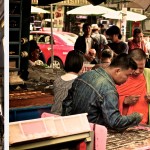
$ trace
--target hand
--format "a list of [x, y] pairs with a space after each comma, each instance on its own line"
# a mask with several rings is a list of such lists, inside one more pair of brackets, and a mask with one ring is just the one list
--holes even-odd
[[139, 113], [139, 114], [141, 118], [141, 122], [142, 120], [144, 115], [141, 113]]
[[93, 57], [95, 58], [96, 54], [96, 50], [94, 49], [90, 49], [88, 54]]
[[135, 105], [139, 99], [140, 95], [134, 95], [130, 96], [126, 96], [124, 100], [124, 104], [129, 105]]
[[150, 93], [149, 93], [145, 95], [145, 99], [149, 104], [150, 102]]
[[140, 118], [143, 118], [144, 115], [141, 113], [138, 114], [142, 117]]
[[84, 54], [84, 58], [85, 57], [87, 61], [92, 62], [93, 61], [95, 57], [91, 56], [88, 54]]

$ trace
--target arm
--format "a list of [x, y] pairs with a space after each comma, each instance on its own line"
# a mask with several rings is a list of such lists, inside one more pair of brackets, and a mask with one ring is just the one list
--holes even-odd
[[76, 40], [74, 47], [74, 50], [78, 50], [79, 48], [79, 36]]
[[142, 48], [146, 54], [147, 50], [146, 45], [144, 41], [142, 41]]
[[110, 91], [106, 93], [104, 99], [105, 99], [102, 105], [102, 109], [104, 118], [105, 118], [105, 122], [110, 128], [120, 131], [122, 131], [128, 128], [129, 127], [136, 125], [138, 125], [140, 122], [142, 118], [140, 114], [138, 113], [134, 113], [130, 115], [126, 116], [121, 116], [121, 115], [118, 109], [118, 97], [117, 93], [114, 93], [114, 91]]
[[128, 49], [129, 47], [128, 52], [130, 52], [132, 48], [132, 41], [128, 41]]
[[126, 43], [124, 43], [122, 49], [123, 49], [123, 53], [129, 54], [128, 53], [129, 48], [128, 45]]

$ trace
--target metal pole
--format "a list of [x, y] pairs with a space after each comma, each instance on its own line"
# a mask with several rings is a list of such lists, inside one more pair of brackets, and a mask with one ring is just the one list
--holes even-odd
[[50, 8], [51, 18], [51, 42], [50, 40], [51, 46], [51, 65], [53, 69], [54, 67], [53, 63], [54, 61], [54, 56], [53, 43], [53, 6], [54, 5], [50, 4]]
[[127, 8], [123, 6], [122, 9], [122, 23], [121, 27], [122, 39], [125, 43], [126, 41], [126, 32], [127, 18]]

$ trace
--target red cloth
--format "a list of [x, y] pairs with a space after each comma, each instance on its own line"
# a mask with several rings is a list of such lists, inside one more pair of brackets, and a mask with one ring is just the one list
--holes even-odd
[[[128, 115], [134, 112], [138, 112], [143, 114], [144, 115], [142, 120], [141, 122], [142, 124], [146, 124], [148, 121], [148, 104], [145, 99], [146, 91], [146, 82], [145, 78], [143, 74], [140, 75], [136, 77], [129, 77], [127, 81], [123, 84], [119, 86], [117, 86], [117, 90], [119, 94], [119, 109], [122, 115]], [[140, 95], [140, 97], [138, 101], [135, 105], [131, 105], [126, 108], [127, 107], [124, 107], [123, 103], [124, 99], [126, 96], [130, 96], [131, 95]]]
[[[94, 131], [94, 146], [93, 150], [106, 150], [107, 133], [107, 128], [104, 126], [97, 124], [90, 123], [91, 130]], [[78, 145], [77, 150], [86, 150], [86, 146], [85, 142], [82, 142]]]
[[140, 48], [143, 49], [144, 53], [145, 52], [147, 51], [146, 44], [145, 45], [144, 41], [142, 41], [138, 43], [137, 43], [133, 40], [135, 39], [128, 41], [129, 51], [130, 51], [136, 48]]

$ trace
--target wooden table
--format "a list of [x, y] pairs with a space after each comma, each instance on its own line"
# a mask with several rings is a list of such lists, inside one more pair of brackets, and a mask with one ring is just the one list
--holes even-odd
[[89, 131], [91, 132], [82, 133], [68, 136], [55, 138], [43, 140], [41, 141], [34, 141], [33, 143], [33, 141], [29, 143], [24, 143], [16, 145], [10, 145], [9, 149], [12, 150], [20, 150], [35, 149], [35, 148], [46, 149], [46, 147], [50, 149], [51, 146], [55, 146], [53, 147], [57, 148], [58, 144], [73, 142], [81, 141], [85, 141], [87, 146], [87, 150], [91, 150], [93, 149], [94, 139], [94, 135], [93, 131]]

